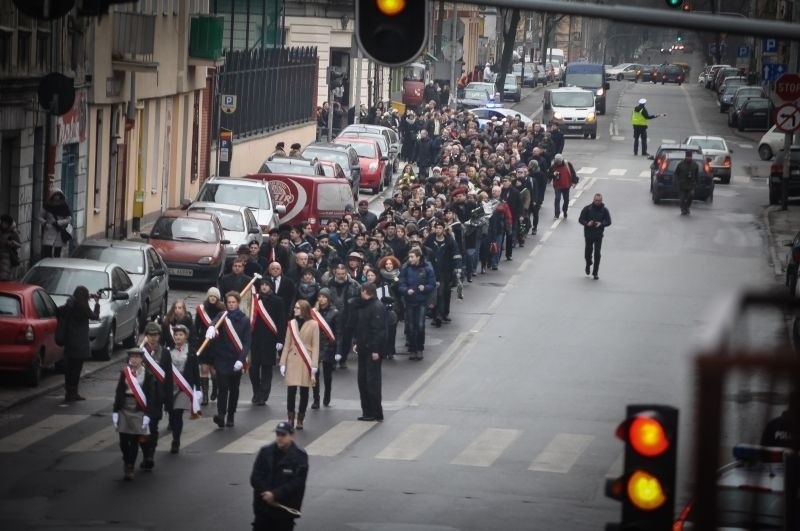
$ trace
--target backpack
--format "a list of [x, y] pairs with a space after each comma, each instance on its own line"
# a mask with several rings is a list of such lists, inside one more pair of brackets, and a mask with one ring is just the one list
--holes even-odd
[[66, 305], [59, 306], [56, 313], [57, 323], [54, 336], [54, 340], [57, 345], [62, 347], [65, 346], [68, 333], [67, 326], [67, 306]]

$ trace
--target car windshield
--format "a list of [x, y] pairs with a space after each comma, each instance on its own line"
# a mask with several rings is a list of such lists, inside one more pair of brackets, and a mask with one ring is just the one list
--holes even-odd
[[489, 94], [485, 90], [481, 89], [469, 89], [469, 88], [465, 90], [464, 99], [471, 99], [488, 100]]
[[127, 273], [132, 274], [143, 275], [145, 271], [144, 258], [144, 253], [136, 249], [128, 249], [112, 247], [103, 247], [87, 245], [82, 245], [77, 248], [72, 256], [76, 258], [92, 259], [104, 262], [111, 262], [119, 264]]
[[[311, 176], [316, 175], [316, 169], [313, 164], [307, 163], [302, 164], [281, 162], [277, 160], [265, 161], [259, 170], [259, 173], [277, 173], [299, 175], [307, 175]], [[282, 159], [285, 160], [298, 160], [296, 159]]]
[[[24, 276], [24, 282], [41, 286], [45, 291], [51, 295], [71, 296], [77, 286], [84, 286], [92, 293], [96, 293], [103, 289], [109, 289], [109, 277], [104, 271], [93, 271], [75, 268], [63, 268], [48, 266], [35, 266]], [[100, 294], [104, 297], [108, 297], [109, 291], [104, 291]]]
[[[387, 142], [385, 138], [381, 134], [367, 133], [362, 133], [346, 132], [339, 136], [346, 139], [349, 138], [368, 138], [376, 140], [381, 147], [383, 152], [388, 152], [389, 147]], [[354, 149], [357, 146], [353, 145]]]
[[151, 238], [156, 239], [179, 241], [188, 241], [208, 243], [213, 243], [217, 241], [214, 224], [209, 220], [185, 217], [161, 217], [157, 221], [150, 235]]
[[565, 84], [580, 87], [587, 87], [594, 88], [603, 86], [603, 73], [576, 73], [568, 72]]
[[221, 225], [224, 230], [239, 232], [244, 232], [245, 230], [243, 217], [240, 211], [219, 209], [204, 207], [190, 209], [193, 211], [208, 212], [216, 215], [219, 220]]
[[594, 105], [594, 98], [592, 94], [588, 92], [565, 92], [561, 93], [557, 92], [553, 92], [551, 98], [553, 107], [590, 107]]
[[341, 151], [308, 148], [302, 152], [303, 158], [313, 159], [315, 158], [321, 160], [332, 161], [340, 164], [344, 168], [348, 168], [350, 167], [348, 158], [346, 153]]
[[375, 144], [358, 142], [353, 142], [351, 145], [356, 151], [359, 157], [370, 158], [377, 158]]
[[722, 140], [717, 139], [701, 138], [697, 138], [693, 139], [690, 139], [689, 144], [698, 146], [702, 149], [726, 150], [725, 145]]
[[262, 186], [249, 186], [232, 183], [206, 183], [197, 199], [199, 201], [221, 203], [246, 206], [252, 209], [268, 210], [271, 208], [266, 189]]
[[760, 97], [763, 93], [762, 89], [758, 87], [737, 87], [737, 90], [736, 94], [737, 98], [746, 97], [751, 97], [755, 96]]
[[511, 87], [516, 88], [518, 84], [518, 80], [516, 77], [507, 75], [505, 79], [504, 86], [505, 87]]
[[16, 296], [8, 294], [0, 294], [0, 316], [11, 317], [15, 317], [19, 316], [21, 311], [20, 300]]

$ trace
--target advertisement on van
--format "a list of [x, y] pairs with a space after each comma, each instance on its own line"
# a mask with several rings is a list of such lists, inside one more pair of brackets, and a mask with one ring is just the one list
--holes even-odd
[[352, 193], [348, 182], [344, 179], [273, 174], [256, 174], [247, 177], [254, 178], [260, 178], [266, 180], [270, 195], [275, 204], [284, 206], [287, 211], [279, 216], [280, 227], [293, 226], [305, 221], [310, 222], [315, 233], [331, 219], [339, 219], [344, 216], [347, 207], [353, 205]]

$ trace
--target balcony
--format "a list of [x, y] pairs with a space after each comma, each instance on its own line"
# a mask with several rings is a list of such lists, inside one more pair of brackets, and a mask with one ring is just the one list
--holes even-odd
[[155, 72], [158, 68], [158, 64], [154, 59], [155, 21], [157, 16], [136, 13], [116, 12], [113, 15], [113, 38], [112, 59], [113, 69], [118, 70], [149, 72]]
[[223, 53], [222, 49], [224, 22], [224, 18], [220, 16], [213, 16], [201, 15], [191, 17], [189, 45], [189, 64], [197, 66], [221, 66]]

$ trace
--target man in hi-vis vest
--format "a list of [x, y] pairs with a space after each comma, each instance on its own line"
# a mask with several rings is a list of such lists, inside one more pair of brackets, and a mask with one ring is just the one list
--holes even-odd
[[642, 153], [643, 156], [649, 156], [647, 149], [647, 134], [648, 120], [660, 117], [666, 116], [666, 114], [662, 114], [650, 115], [645, 108], [646, 98], [641, 98], [632, 113], [631, 122], [633, 126], [634, 142], [633, 149], [634, 155], [638, 155], [639, 138], [641, 137]]

